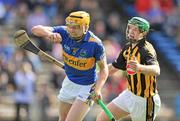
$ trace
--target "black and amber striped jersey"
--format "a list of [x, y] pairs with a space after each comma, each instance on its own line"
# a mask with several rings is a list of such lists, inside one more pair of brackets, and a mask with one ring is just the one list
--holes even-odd
[[[153, 65], [158, 64], [156, 52], [152, 45], [147, 41], [145, 39], [141, 40], [140, 41], [133, 49], [131, 43], [127, 43], [122, 49], [118, 57], [112, 64], [114, 67], [126, 71], [126, 65], [128, 61], [133, 59], [136, 58], [139, 63], [143, 65]], [[150, 97], [154, 95], [155, 95], [157, 86], [156, 81], [156, 76], [143, 74], [144, 73], [137, 72], [136, 74], [132, 75], [128, 75], [128, 72], [127, 75], [128, 85], [128, 89], [136, 95], [143, 97]]]

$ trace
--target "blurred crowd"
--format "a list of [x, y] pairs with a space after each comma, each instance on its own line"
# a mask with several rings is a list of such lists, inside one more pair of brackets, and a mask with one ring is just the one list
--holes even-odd
[[[150, 21], [152, 28], [155, 30], [163, 32], [168, 36], [174, 37], [176, 41], [180, 48], [180, 34], [179, 36], [180, 30], [180, 0], [128, 0], [129, 2], [134, 4], [135, 9], [138, 15], [139, 15], [145, 18]], [[121, 0], [119, 1], [123, 1], [125, 0]]]
[[[12, 104], [14, 117], [13, 117], [16, 121], [20, 121], [19, 117], [23, 117], [23, 111], [26, 111], [26, 119], [30, 121], [33, 116], [30, 110], [31, 104], [34, 104], [37, 110], [35, 116], [39, 115], [39, 120], [46, 121], [50, 120], [48, 116], [57, 117], [58, 110], [52, 110], [57, 108], [57, 102], [56, 95], [61, 87], [62, 81], [65, 75], [63, 70], [54, 65], [44, 62], [36, 55], [18, 48], [14, 45], [13, 36], [14, 32], [20, 29], [26, 30], [38, 47], [62, 61], [61, 50], [61, 44], [55, 44], [42, 40], [42, 38], [37, 38], [32, 35], [31, 30], [32, 27], [39, 24], [53, 26], [65, 24], [65, 19], [70, 12], [78, 10], [84, 10], [90, 13], [91, 19], [90, 29], [102, 40], [105, 45], [108, 63], [111, 63], [118, 55], [124, 42], [126, 25], [122, 22], [127, 18], [120, 14], [118, 8], [113, 7], [110, 0], [0, 0], [0, 77], [0, 119], [6, 116], [9, 110], [5, 110], [4, 105]], [[133, 3], [139, 15], [145, 17], [151, 22], [152, 28], [158, 31], [163, 31], [168, 35], [176, 38], [177, 42], [180, 46], [180, 24], [180, 0], [126, 0], [129, 2]], [[124, 72], [120, 73], [108, 78], [103, 90], [104, 101], [109, 102], [123, 90], [126, 86], [126, 81], [123, 76]], [[7, 111], [4, 116], [3, 111]], [[115, 1], [119, 0], [112, 0]]]

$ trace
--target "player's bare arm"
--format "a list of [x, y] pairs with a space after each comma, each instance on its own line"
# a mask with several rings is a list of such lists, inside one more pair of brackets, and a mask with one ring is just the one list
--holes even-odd
[[119, 69], [115, 68], [112, 64], [108, 64], [109, 76], [111, 76], [115, 73], [119, 71]]
[[53, 28], [48, 26], [36, 25], [38, 26], [34, 26], [32, 29], [32, 33], [37, 36], [40, 37], [46, 38], [48, 40], [56, 43], [60, 43], [62, 40], [61, 35], [59, 33], [55, 33], [51, 32], [53, 31]]
[[103, 86], [108, 76], [108, 68], [106, 60], [106, 58], [104, 58], [104, 59], [97, 62], [98, 65], [100, 69], [99, 72], [98, 77], [99, 75], [97, 82], [96, 81], [95, 93], [98, 95], [100, 95], [101, 89]]
[[156, 75], [156, 76], [160, 75], [160, 69], [159, 64], [153, 65], [145, 65], [139, 64], [137, 60], [131, 60], [127, 63], [133, 68], [134, 68], [135, 71], [138, 71], [144, 74], [151, 75]]
[[144, 74], [152, 75], [156, 75], [156, 76], [160, 75], [160, 69], [159, 65], [145, 65], [139, 64], [138, 69], [137, 70]]

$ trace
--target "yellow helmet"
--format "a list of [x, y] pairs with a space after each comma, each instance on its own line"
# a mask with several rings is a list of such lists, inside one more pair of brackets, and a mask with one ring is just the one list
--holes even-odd
[[70, 13], [68, 17], [66, 19], [66, 24], [73, 24], [77, 25], [75, 24], [82, 26], [82, 25], [86, 25], [88, 29], [89, 27], [90, 21], [90, 17], [89, 13], [88, 13], [84, 11], [78, 11]]

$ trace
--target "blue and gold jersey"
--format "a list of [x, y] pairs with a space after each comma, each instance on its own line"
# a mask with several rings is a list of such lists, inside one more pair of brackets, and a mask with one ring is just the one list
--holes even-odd
[[55, 26], [53, 32], [56, 33], [60, 33], [62, 37], [62, 44], [61, 42], [63, 49], [63, 57], [65, 65], [65, 71], [68, 77], [72, 82], [83, 85], [87, 85], [92, 84], [96, 81], [97, 77], [96, 72], [96, 62], [104, 58], [105, 54], [104, 46], [102, 44], [101, 40], [92, 33], [93, 32], [88, 31], [85, 36], [84, 36], [82, 41], [78, 42], [72, 39], [69, 35], [67, 31], [65, 26]]

